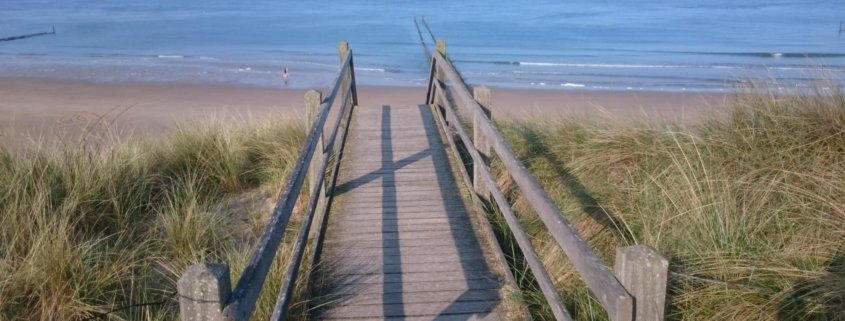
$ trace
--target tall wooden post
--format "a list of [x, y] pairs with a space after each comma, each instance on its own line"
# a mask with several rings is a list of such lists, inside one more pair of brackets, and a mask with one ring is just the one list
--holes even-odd
[[[349, 46], [347, 41], [340, 41], [338, 44], [339, 64], [342, 64], [343, 64], [347, 55], [349, 51]], [[339, 93], [343, 93], [350, 84], [351, 79], [350, 75], [353, 73], [351, 65], [350, 68], [347, 72], [339, 76], [343, 79], [341, 83], [341, 89]], [[357, 101], [357, 97], [353, 97], [353, 102]], [[344, 67], [341, 65], [340, 68]], [[342, 99], [342, 94], [340, 98]]]
[[668, 278], [668, 260], [653, 248], [646, 245], [636, 245], [616, 248], [615, 273], [618, 280], [634, 299], [635, 315], [634, 321], [651, 321], [664, 319], [666, 296], [666, 290]]
[[[434, 105], [437, 112], [443, 115], [443, 120], [446, 126], [451, 127], [450, 120], [444, 115], [446, 114], [444, 108], [451, 108], [447, 106], [439, 106], [437, 103], [437, 95], [441, 95], [444, 99], [447, 97], [445, 92], [437, 92], [437, 87], [432, 85], [428, 92], [430, 103]], [[432, 57], [432, 65], [434, 77], [433, 82], [436, 82], [446, 89], [444, 81], [445, 75], [443, 68], [440, 64], [446, 63]], [[445, 57], [446, 51], [446, 45], [445, 40], [439, 39], [436, 42], [436, 50]]]
[[[305, 94], [306, 110], [306, 129], [308, 133], [313, 126], [322, 104], [322, 93], [315, 90], [310, 90]], [[308, 176], [309, 182], [309, 186], [313, 187], [320, 183], [319, 181], [319, 172], [324, 156], [324, 148], [323, 133], [321, 133], [319, 137], [315, 151], [310, 163]]]
[[222, 321], [227, 320], [222, 313], [227, 300], [231, 293], [231, 285], [229, 269], [228, 265], [203, 263], [190, 266], [177, 282], [177, 289], [179, 297], [180, 317], [182, 321]]
[[444, 55], [446, 55], [446, 41], [442, 39], [438, 39], [436, 43], [436, 47], [437, 51]]
[[[437, 51], [443, 55], [445, 58], [446, 54], [446, 44], [445, 40], [441, 39], [438, 39], [436, 43], [436, 47]], [[442, 68], [438, 67], [435, 71], [435, 78], [442, 83], [444, 79], [445, 76], [443, 71]]]
[[473, 97], [482, 108], [482, 113], [475, 113], [473, 116], [473, 142], [476, 149], [482, 156], [484, 164], [473, 164], [473, 186], [475, 191], [480, 197], [486, 201], [490, 202], [490, 189], [483, 180], [481, 172], [484, 165], [489, 163], [492, 150], [492, 146], [487, 138], [480, 129], [481, 123], [491, 120], [491, 107], [492, 103], [491, 90], [485, 86], [477, 86], [473, 87]]
[[349, 48], [348, 43], [347, 41], [341, 41], [338, 43], [339, 63], [343, 63]]

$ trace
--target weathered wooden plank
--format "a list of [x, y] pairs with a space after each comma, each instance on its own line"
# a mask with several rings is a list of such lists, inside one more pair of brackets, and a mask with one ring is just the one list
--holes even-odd
[[[401, 253], [405, 251], [424, 251], [424, 248], [428, 248], [432, 251], [444, 251], [451, 248], [466, 246], [467, 248], [471, 248], [477, 244], [459, 240], [458, 241], [440, 238], [433, 238], [431, 239], [424, 239], [425, 243], [419, 242], [406, 242], [402, 244], [386, 244], [381, 240], [358, 241], [354, 242], [346, 242], [330, 240], [325, 241], [335, 244], [330, 244], [333, 248], [331, 252], [336, 253], [351, 252], [360, 253], [363, 255], [373, 253], [381, 253], [392, 254]], [[460, 254], [470, 252], [469, 250], [458, 250]], [[376, 250], [381, 249], [381, 252]]]
[[[461, 313], [456, 314], [445, 314], [439, 315], [417, 316], [409, 316], [391, 317], [379, 318], [379, 320], [390, 321], [486, 321], [499, 320], [498, 317], [493, 314], [462, 313]], [[351, 318], [335, 317], [335, 316], [322, 318], [322, 320], [343, 320], [347, 321], [362, 320], [373, 320], [370, 318]]]
[[453, 301], [493, 301], [500, 300], [501, 296], [498, 290], [462, 290], [427, 292], [411, 292], [400, 295], [396, 295], [386, 296], [382, 294], [357, 294], [335, 295], [328, 296], [321, 298], [326, 304], [331, 306], [348, 305], [375, 305], [405, 303], [423, 303]]
[[461, 208], [454, 209], [450, 209], [447, 211], [436, 211], [430, 208], [420, 208], [406, 209], [399, 211], [395, 209], [384, 208], [376, 210], [370, 209], [363, 208], [359, 209], [350, 209], [345, 211], [344, 216], [351, 215], [369, 215], [376, 214], [389, 215], [393, 217], [399, 217], [403, 215], [408, 215], [424, 213], [429, 213], [433, 217], [445, 214], [461, 215], [465, 214], [465, 210]]
[[[393, 159], [387, 160], [378, 155], [373, 155], [372, 151], [360, 152], [357, 154], [350, 155], [350, 157], [354, 157], [358, 161], [354, 164], [347, 164], [341, 167], [342, 168], [348, 171], [353, 170], [365, 170], [370, 171], [378, 169], [394, 169], [413, 168], [432, 169], [436, 165], [430, 156], [426, 155], [417, 159], [402, 161], [402, 158], [395, 157], [395, 153]], [[417, 151], [410, 151], [407, 153], [417, 153]]]
[[387, 200], [373, 199], [369, 202], [350, 202], [345, 209], [351, 212], [361, 209], [362, 210], [383, 210], [388, 211], [393, 210], [401, 213], [403, 210], [426, 209], [433, 211], [444, 211], [448, 208], [460, 208], [463, 204], [462, 202], [455, 200], [430, 199], [414, 200]]
[[436, 184], [437, 176], [433, 173], [436, 169], [433, 165], [427, 168], [423, 167], [413, 168], [397, 167], [399, 168], [387, 168], [381, 167], [377, 168], [353, 171], [346, 171], [353, 176], [359, 176], [361, 180], [384, 180], [396, 182], [403, 182], [407, 180], [422, 179], [431, 180], [433, 184]]
[[457, 230], [463, 230], [467, 228], [469, 223], [463, 212], [457, 212], [451, 214], [440, 212], [428, 214], [432, 212], [420, 212], [407, 214], [401, 213], [385, 217], [381, 217], [384, 214], [377, 212], [371, 213], [363, 213], [348, 215], [337, 218], [337, 223], [339, 228], [364, 228], [368, 225], [378, 225], [375, 228], [403, 226], [413, 226], [418, 225], [430, 226], [434, 229]]
[[[482, 253], [458, 253], [454, 251], [450, 253], [444, 252], [434, 254], [426, 253], [413, 254], [399, 253], [393, 253], [390, 255], [378, 253], [378, 255], [361, 255], [364, 251], [350, 251], [352, 252], [334, 254], [333, 261], [326, 263], [336, 262], [352, 266], [365, 264], [370, 265], [378, 265], [384, 262], [399, 262], [412, 264], [431, 263], [468, 262], [473, 262], [486, 259]], [[429, 275], [433, 279], [437, 279], [437, 275]], [[488, 273], [483, 275], [489, 277]]]
[[[400, 255], [407, 256], [431, 254], [434, 255], [470, 255], [478, 252], [470, 248], [462, 248], [449, 245], [450, 246], [422, 246], [414, 247], [410, 246], [402, 247], [379, 247], [369, 248], [337, 247], [326, 249], [326, 253], [331, 253], [330, 257], [323, 261], [327, 262], [334, 261], [350, 255], [356, 255], [364, 257], [389, 256], [396, 256]], [[355, 253], [351, 253], [354, 248]]]
[[360, 199], [366, 199], [371, 198], [380, 199], [386, 195], [390, 196], [394, 196], [398, 199], [402, 199], [414, 197], [438, 197], [438, 195], [458, 195], [459, 191], [455, 188], [447, 187], [440, 189], [423, 186], [385, 186], [361, 185], [354, 188], [350, 188], [342, 193], [336, 193], [335, 196], [345, 201], [356, 201]]
[[433, 165], [431, 157], [440, 157], [443, 155], [427, 150], [418, 150], [398, 151], [389, 155], [380, 155], [382, 151], [373, 147], [372, 149], [362, 149], [351, 155], [357, 159], [356, 164], [344, 164], [365, 167], [375, 166], [384, 167], [403, 167], [414, 163]]
[[408, 151], [399, 151], [392, 153], [389, 157], [378, 155], [382, 152], [378, 149], [368, 149], [349, 156], [359, 160], [355, 164], [368, 167], [373, 166], [398, 168], [406, 166], [410, 164], [422, 161], [429, 159], [433, 156], [442, 156], [428, 150]]
[[[500, 281], [491, 279], [474, 279], [463, 282], [458, 282], [450, 280], [431, 280], [423, 282], [394, 283], [378, 284], [355, 284], [358, 286], [352, 286], [339, 289], [334, 292], [343, 295], [359, 295], [382, 294], [401, 295], [406, 293], [452, 291], [494, 290], [500, 287]], [[430, 271], [434, 273], [439, 271]]]
[[369, 189], [365, 188], [359, 188], [345, 194], [355, 198], [348, 200], [354, 202], [360, 200], [365, 201], [368, 199], [379, 199], [386, 196], [400, 200], [426, 198], [435, 198], [442, 197], [445, 199], [460, 199], [457, 189], [448, 188], [440, 189], [435, 188], [427, 189], [419, 187], [418, 188], [408, 187], [399, 191], [395, 189], [385, 190], [378, 188]]
[[382, 285], [382, 290], [376, 289], [367, 293], [381, 293], [386, 289], [391, 289], [399, 287], [416, 288], [421, 284], [433, 283], [451, 284], [456, 287], [452, 290], [468, 290], [473, 288], [496, 289], [500, 285], [501, 279], [493, 278], [487, 270], [473, 268], [472, 265], [477, 261], [467, 260], [463, 262], [471, 267], [468, 269], [461, 269], [447, 263], [416, 263], [402, 264], [408, 267], [408, 271], [397, 271], [399, 264], [394, 264], [387, 267], [367, 266], [358, 267], [360, 272], [349, 268], [339, 270], [323, 280], [332, 283], [324, 288], [333, 291], [329, 292], [334, 295], [349, 294], [357, 294], [365, 288], [371, 288], [375, 285]]
[[364, 242], [384, 240], [396, 240], [406, 242], [414, 242], [414, 240], [426, 240], [440, 238], [447, 238], [458, 241], [465, 239], [470, 239], [475, 240], [474, 235], [463, 232], [470, 229], [459, 231], [452, 231], [448, 225], [444, 225], [441, 229], [414, 231], [381, 231], [377, 233], [356, 233], [352, 234], [351, 231], [333, 230], [331, 235], [332, 237], [331, 241], [356, 242]]
[[[405, 263], [409, 264], [440, 263], [478, 263], [486, 259], [485, 254], [458, 250], [453, 247], [440, 246], [438, 247], [430, 247], [427, 252], [421, 247], [364, 248], [347, 251], [329, 251], [325, 253], [331, 253], [331, 258], [327, 258], [321, 262], [322, 266], [327, 267], [326, 279], [333, 279], [340, 275], [333, 273], [348, 272], [347, 274], [374, 274], [369, 271], [354, 271], [358, 267], [376, 268], [386, 262], [392, 264]], [[491, 275], [484, 269], [474, 269], [480, 275]], [[459, 268], [455, 271], [467, 275], [472, 271]], [[428, 273], [433, 271], [423, 271], [417, 271], [417, 273], [423, 272]], [[414, 271], [401, 271], [406, 274]]]
[[[421, 230], [428, 229], [450, 229], [450, 223], [464, 225], [468, 223], [463, 215], [450, 217], [443, 214], [435, 217], [423, 212], [421, 216], [415, 217], [410, 217], [392, 218], [384, 219], [375, 215], [358, 215], [361, 217], [352, 217], [348, 216], [338, 219], [333, 227], [342, 229], [355, 228], [357, 232], [366, 232], [370, 229], [363, 229], [368, 226], [373, 226], [373, 229], [381, 229], [385, 228], [390, 224], [390, 228], [405, 227], [414, 227]], [[465, 230], [465, 226], [457, 226], [458, 229]]]
[[440, 139], [438, 129], [429, 109], [415, 106], [398, 108], [358, 108], [354, 117], [345, 163], [340, 166], [341, 177], [336, 191], [325, 242], [322, 268], [327, 298], [335, 298], [337, 304], [327, 304], [318, 318], [324, 319], [333, 317], [376, 319], [389, 318], [393, 316], [416, 317], [465, 314], [464, 320], [480, 316], [498, 319], [493, 311], [500, 303], [501, 280], [489, 271], [485, 255], [474, 233]]
[[369, 306], [365, 305], [361, 306], [356, 305], [341, 307], [328, 313], [325, 317], [332, 317], [333, 315], [342, 316], [345, 318], [376, 318], [389, 317], [412, 316], [439, 315], [441, 311], [447, 310], [452, 313], [489, 313], [495, 308], [496, 303], [485, 301], [459, 301], [456, 302], [415, 303], [386, 304], [382, 306], [378, 307]]
[[400, 224], [396, 221], [385, 223], [381, 223], [377, 221], [366, 221], [367, 224], [346, 224], [340, 225], [336, 228], [332, 229], [332, 233], [339, 238], [358, 235], [369, 235], [377, 233], [397, 233], [401, 235], [408, 233], [435, 232], [448, 231], [452, 233], [472, 233], [472, 228], [468, 226], [458, 226], [450, 228], [440, 223], [434, 224]]
[[[326, 243], [347, 248], [347, 251], [354, 251], [354, 248], [361, 248], [361, 249], [374, 247], [379, 248], [427, 246], [431, 247], [442, 246], [473, 246], [477, 244], [476, 240], [470, 235], [458, 234], [449, 231], [445, 232], [441, 231], [411, 231], [409, 232], [383, 232], [376, 234], [355, 234], [333, 233], [332, 238], [326, 241]], [[387, 240], [396, 244], [385, 244]]]
[[[414, 185], [431, 184], [436, 183], [436, 179], [431, 177], [426, 177], [406, 178], [399, 182], [393, 180], [386, 182], [380, 179], [375, 179], [365, 177], [347, 181], [339, 187], [343, 188], [348, 185], [352, 185], [355, 187], [362, 185], [367, 185], [370, 187], [390, 187]], [[346, 189], [351, 189], [350, 187], [346, 187]]]

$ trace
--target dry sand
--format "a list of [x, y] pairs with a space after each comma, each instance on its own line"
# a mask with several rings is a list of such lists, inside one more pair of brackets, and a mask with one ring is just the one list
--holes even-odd
[[[304, 90], [290, 90], [263, 88], [187, 84], [137, 83], [104, 84], [73, 81], [16, 78], [0, 78], [0, 145], [23, 145], [46, 139], [76, 137], [91, 131], [101, 131], [107, 127], [123, 136], [159, 134], [178, 123], [213, 118], [235, 118], [266, 117], [272, 115], [301, 116], [304, 110]], [[624, 119], [637, 118], [654, 118], [686, 121], [717, 110], [733, 98], [722, 94], [630, 92], [572, 91], [503, 89], [493, 88], [493, 113], [497, 119], [547, 118], [597, 114]], [[424, 103], [427, 88], [407, 87], [360, 87], [358, 95], [360, 106], [411, 105]]]

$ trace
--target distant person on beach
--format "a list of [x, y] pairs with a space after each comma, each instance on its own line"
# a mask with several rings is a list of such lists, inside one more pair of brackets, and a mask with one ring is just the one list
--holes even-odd
[[283, 74], [284, 84], [287, 85], [288, 83], [289, 75], [288, 68], [285, 68], [283, 72]]

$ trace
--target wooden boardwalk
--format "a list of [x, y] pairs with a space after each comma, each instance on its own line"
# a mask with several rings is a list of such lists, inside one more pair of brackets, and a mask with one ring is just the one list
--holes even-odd
[[324, 306], [316, 313], [318, 319], [419, 320], [503, 320], [502, 291], [503, 282], [485, 244], [475, 233], [474, 223], [463, 200], [433, 114], [427, 105], [407, 107], [358, 107], [354, 113], [347, 149], [342, 162], [320, 262], [321, 296], [318, 303]]

